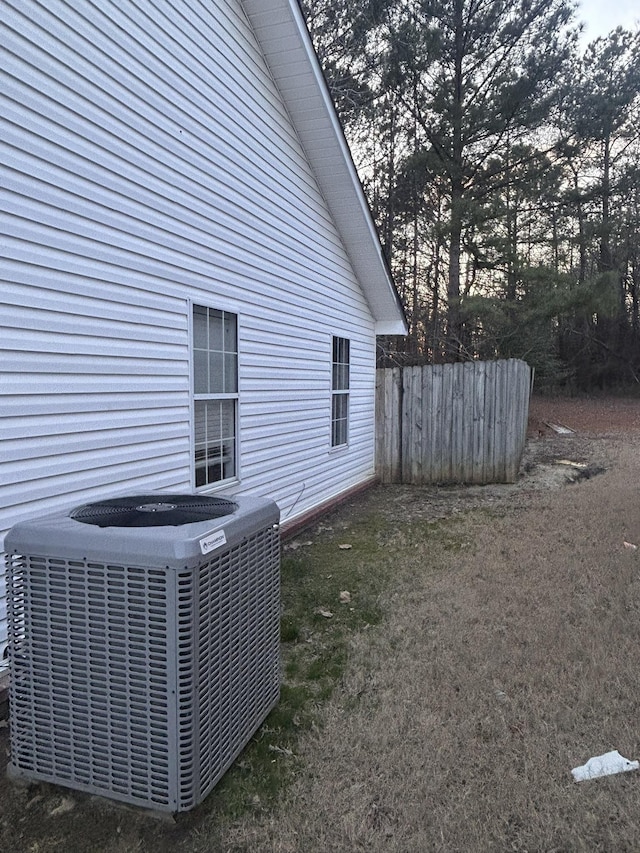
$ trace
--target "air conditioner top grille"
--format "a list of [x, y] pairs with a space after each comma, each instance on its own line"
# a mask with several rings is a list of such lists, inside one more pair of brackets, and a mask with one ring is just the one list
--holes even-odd
[[138, 527], [179, 526], [222, 517], [233, 514], [238, 508], [237, 504], [227, 499], [204, 496], [154, 493], [107, 499], [80, 506], [69, 513], [69, 517], [80, 522], [101, 527]]

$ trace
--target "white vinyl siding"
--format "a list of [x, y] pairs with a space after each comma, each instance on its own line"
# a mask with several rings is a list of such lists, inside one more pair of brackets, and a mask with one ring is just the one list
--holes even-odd
[[[106, 496], [139, 490], [193, 490], [193, 406], [191, 377], [190, 304], [221, 306], [239, 317], [238, 415], [239, 479], [230, 491], [266, 495], [278, 501], [285, 522], [373, 476], [374, 440], [375, 322], [238, 0], [102, 0], [5, 0], [0, 21], [0, 183], [0, 227], [3, 233], [2, 292], [0, 303], [0, 535], [20, 520]], [[351, 365], [349, 444], [337, 466], [331, 454], [331, 341], [334, 334], [350, 339]], [[0, 642], [5, 636], [0, 603]]]

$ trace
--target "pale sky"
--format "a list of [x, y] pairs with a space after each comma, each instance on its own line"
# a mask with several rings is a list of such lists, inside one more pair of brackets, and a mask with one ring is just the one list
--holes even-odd
[[606, 35], [618, 25], [635, 32], [640, 21], [640, 0], [579, 0], [579, 8], [577, 17], [587, 25], [583, 37], [585, 42], [591, 41], [598, 37]]

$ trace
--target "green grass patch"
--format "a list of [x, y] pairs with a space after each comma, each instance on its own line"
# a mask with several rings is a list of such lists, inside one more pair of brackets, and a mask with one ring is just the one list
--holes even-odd
[[318, 723], [317, 709], [330, 698], [342, 677], [348, 662], [349, 639], [354, 633], [380, 623], [384, 617], [383, 597], [403, 552], [410, 554], [419, 542], [436, 538], [448, 548], [460, 547], [448, 522], [401, 524], [377, 514], [352, 518], [344, 524], [339, 510], [314, 532], [293, 543], [285, 543], [281, 567], [281, 591], [282, 609], [281, 628], [282, 680], [280, 701], [241, 756], [202, 806], [222, 820], [236, 818], [249, 809], [270, 807], [298, 768], [296, 749], [300, 735]]

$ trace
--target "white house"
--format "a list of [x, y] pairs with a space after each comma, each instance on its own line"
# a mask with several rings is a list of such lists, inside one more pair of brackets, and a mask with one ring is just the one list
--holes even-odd
[[[271, 496], [278, 503], [285, 525], [315, 510], [374, 477], [375, 334], [404, 334], [406, 323], [349, 153], [296, 0], [2, 0], [0, 20], [0, 215], [1, 219], [0, 394], [0, 536], [20, 520], [104, 497], [154, 489]], [[0, 645], [6, 643], [6, 616], [0, 588]]]

